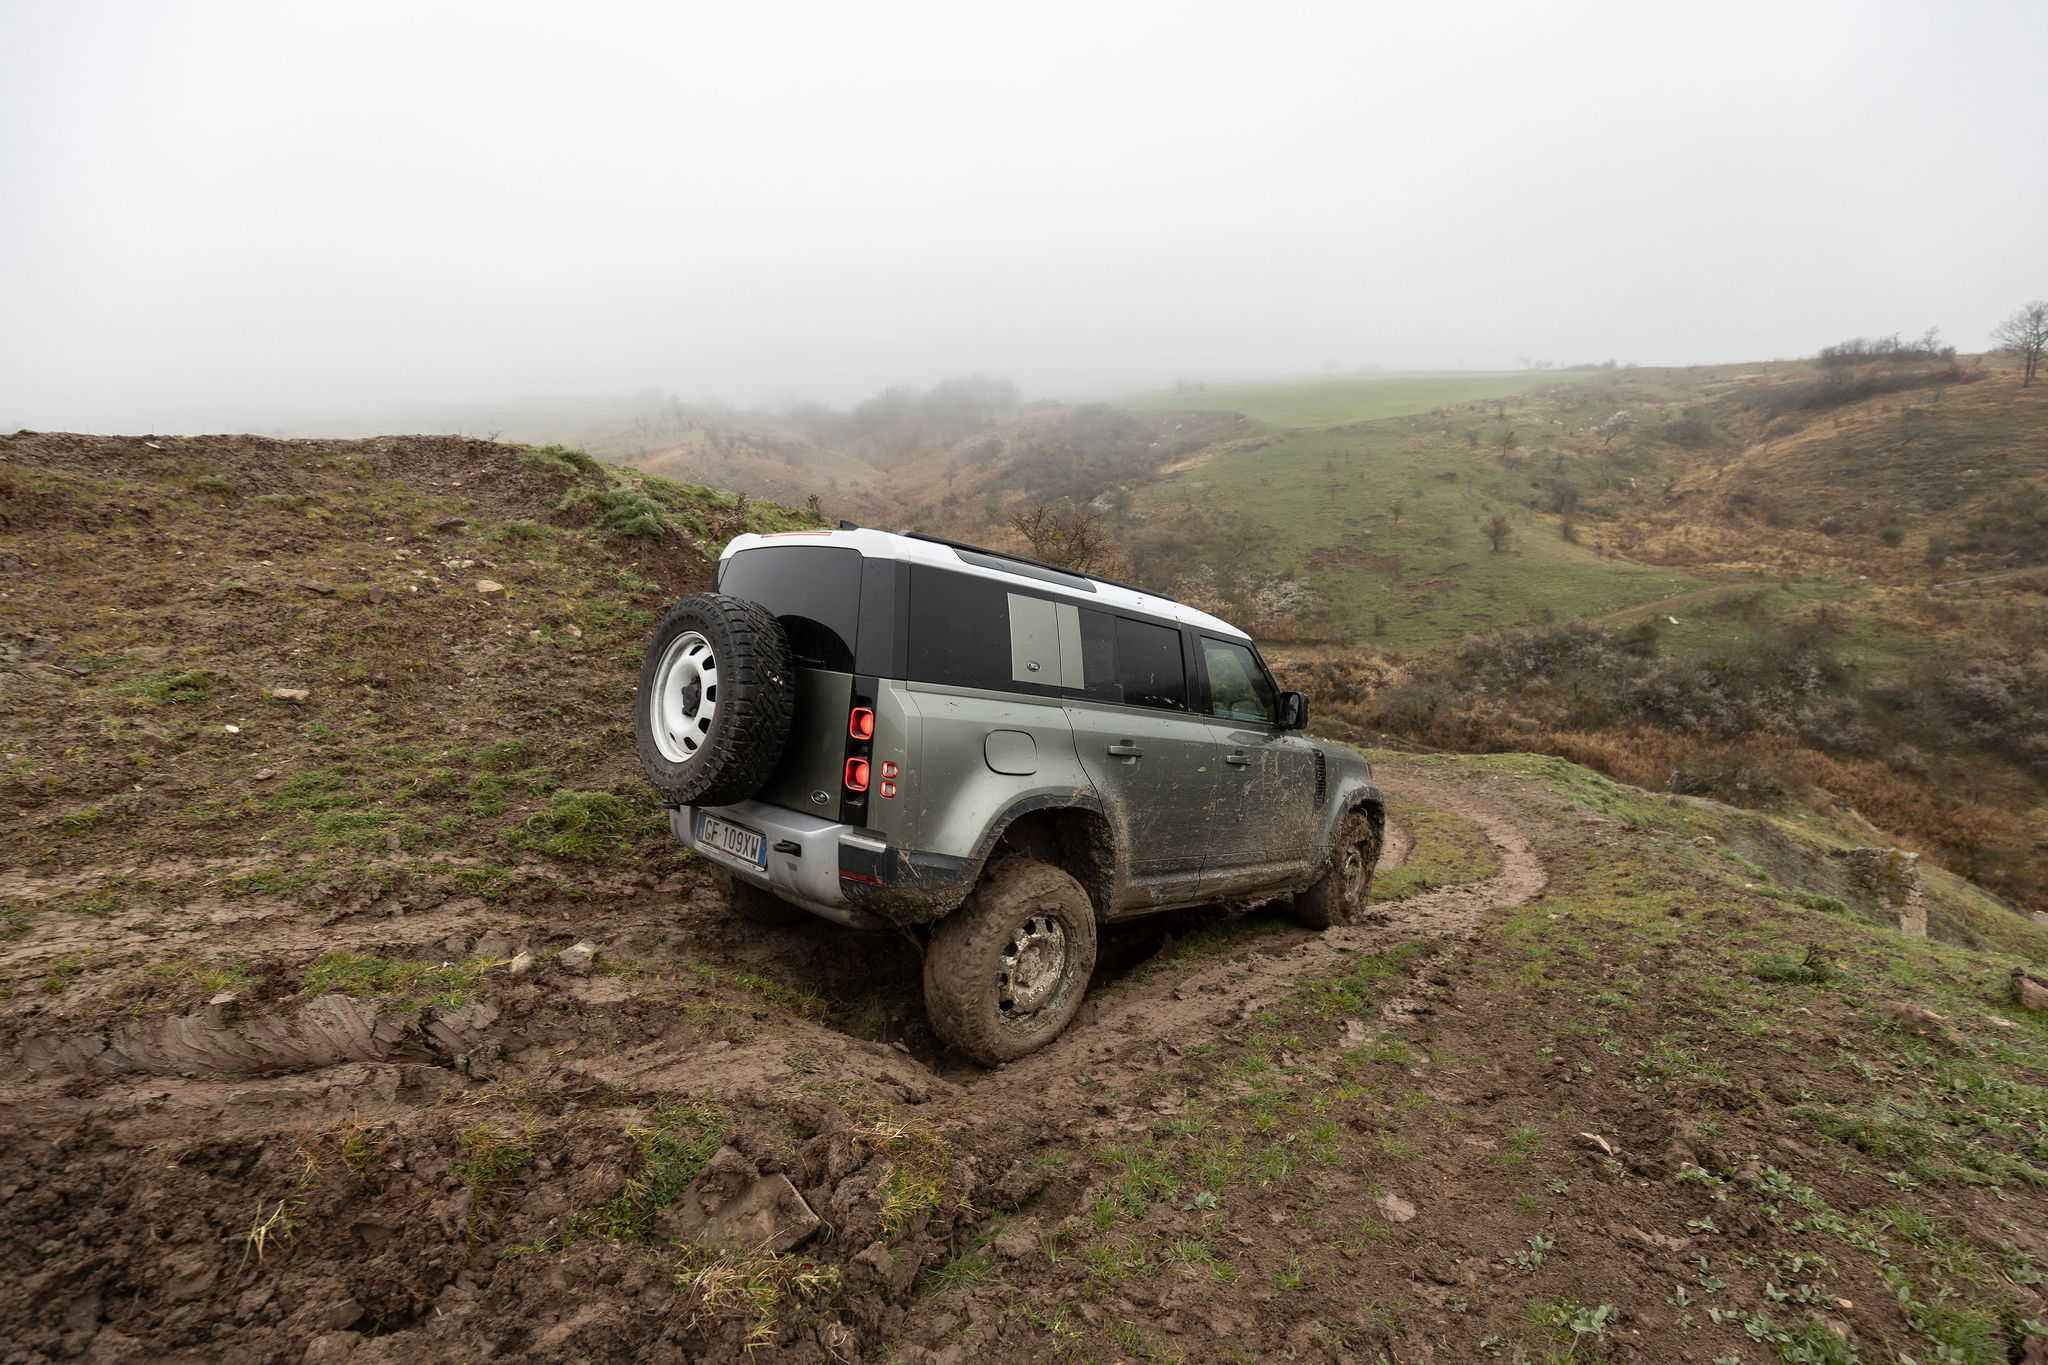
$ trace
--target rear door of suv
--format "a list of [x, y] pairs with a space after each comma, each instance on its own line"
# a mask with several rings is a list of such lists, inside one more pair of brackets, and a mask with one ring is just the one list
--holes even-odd
[[[1119, 909], [1136, 910], [1194, 901], [1198, 894], [1222, 785], [1214, 739], [1192, 707], [1192, 668], [1178, 627], [1109, 609], [1061, 604], [1059, 609], [1066, 705], [1080, 762], [1100, 792], [1127, 855], [1128, 879]], [[1078, 648], [1079, 668], [1067, 667], [1067, 656]]]

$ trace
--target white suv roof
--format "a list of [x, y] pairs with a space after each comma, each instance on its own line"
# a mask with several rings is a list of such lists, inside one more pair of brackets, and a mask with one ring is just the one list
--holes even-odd
[[[732, 540], [721, 554], [721, 561], [740, 551], [780, 544], [830, 545], [856, 549], [865, 557], [928, 565], [1022, 586], [1081, 604], [1132, 610], [1226, 636], [1250, 640], [1244, 631], [1216, 617], [1176, 601], [1071, 570], [1019, 560], [999, 552], [866, 528], [740, 535]], [[1085, 580], [1087, 589], [1061, 579]], [[1018, 565], [1015, 569], [1002, 567], [1006, 562]]]

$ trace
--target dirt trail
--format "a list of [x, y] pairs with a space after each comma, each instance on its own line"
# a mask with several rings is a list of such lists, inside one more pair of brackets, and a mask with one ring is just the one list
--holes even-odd
[[[1045, 1049], [993, 1072], [946, 1069], [947, 1078], [976, 1097], [1021, 1090], [1042, 1094], [1049, 1108], [1078, 1099], [1083, 1085], [1075, 1076], [1090, 1061], [1163, 1057], [1181, 1052], [1183, 1045], [1215, 1035], [1240, 1033], [1267, 1006], [1302, 978], [1339, 973], [1354, 959], [1421, 938], [1445, 945], [1469, 939], [1492, 908], [1522, 904], [1538, 893], [1548, 879], [1528, 839], [1512, 816], [1457, 786], [1382, 771], [1379, 778], [1389, 793], [1454, 812], [1484, 831], [1501, 859], [1500, 872], [1484, 881], [1443, 888], [1378, 906], [1367, 923], [1281, 937], [1241, 956], [1187, 970], [1140, 973], [1093, 991], [1074, 1027]], [[1389, 1023], [1428, 1009], [1418, 993], [1430, 988], [1418, 979], [1382, 1013]], [[1413, 845], [1405, 829], [1389, 840], [1389, 864], [1397, 865]]]

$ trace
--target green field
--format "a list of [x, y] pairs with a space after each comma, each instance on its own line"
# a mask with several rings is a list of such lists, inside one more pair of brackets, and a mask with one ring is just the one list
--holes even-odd
[[1277, 382], [1217, 384], [1152, 392], [1118, 400], [1113, 406], [1139, 411], [1206, 411], [1237, 412], [1262, 422], [1289, 429], [1320, 429], [1422, 413], [1441, 407], [1517, 394], [1559, 378], [1554, 372], [1521, 371], [1465, 373], [1407, 373]]
[[[1333, 635], [1400, 648], [1425, 648], [1472, 633], [1554, 618], [1595, 617], [1707, 586], [1706, 580], [1602, 552], [1598, 524], [1582, 525], [1578, 544], [1562, 539], [1556, 518], [1530, 511], [1531, 468], [1504, 466], [1488, 444], [1473, 447], [1463, 433], [1466, 423], [1493, 420], [1492, 410], [1443, 420], [1418, 416], [1387, 419], [1341, 431], [1300, 432], [1255, 449], [1228, 449], [1153, 486], [1148, 495], [1155, 516], [1184, 501], [1212, 515], [1240, 511], [1273, 532], [1271, 567], [1295, 572], [1328, 597]], [[1501, 552], [1493, 551], [1482, 528], [1498, 512], [1514, 527]], [[1403, 504], [1398, 522], [1389, 504], [1398, 497]]]

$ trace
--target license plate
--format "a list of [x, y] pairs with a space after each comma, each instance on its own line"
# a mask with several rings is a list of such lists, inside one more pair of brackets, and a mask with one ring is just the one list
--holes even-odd
[[699, 816], [698, 843], [738, 857], [765, 870], [764, 838], [762, 834], [718, 817], [706, 814]]

